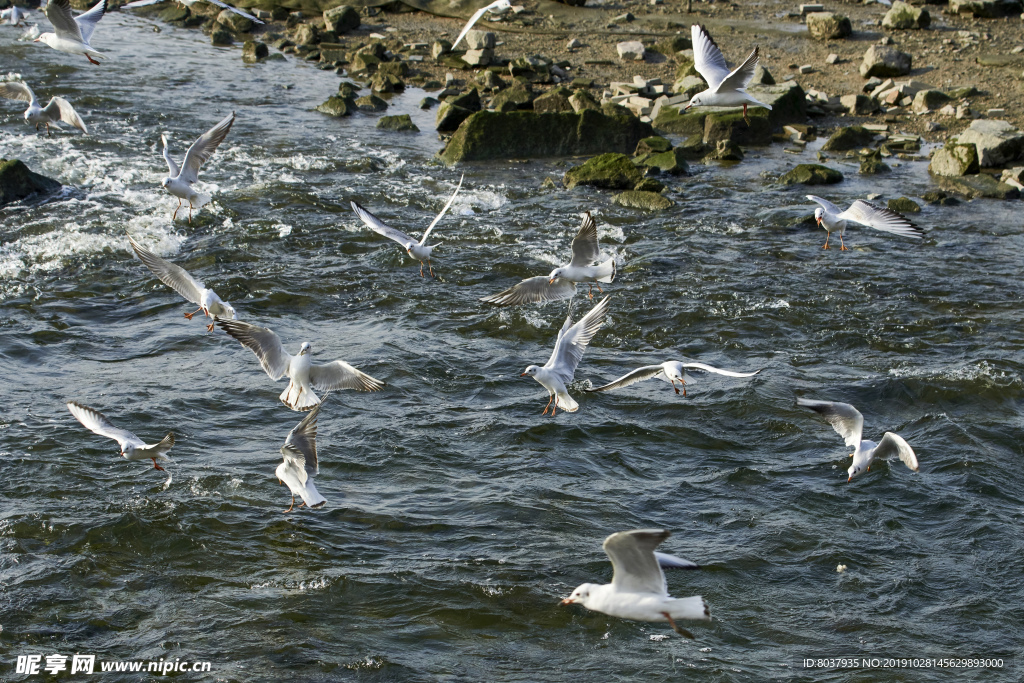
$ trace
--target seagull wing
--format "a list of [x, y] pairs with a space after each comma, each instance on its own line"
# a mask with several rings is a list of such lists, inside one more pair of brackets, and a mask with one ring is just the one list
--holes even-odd
[[537, 276], [524, 280], [512, 287], [499, 293], [481, 298], [481, 301], [499, 306], [512, 306], [530, 303], [570, 299], [576, 294], [576, 283], [562, 278], [556, 278], [554, 282], [549, 284], [549, 276]]
[[293, 357], [285, 351], [278, 335], [270, 329], [253, 325], [237, 320], [220, 320], [216, 323], [244, 346], [252, 350], [259, 360], [263, 368], [271, 379], [278, 380], [285, 374]]
[[838, 215], [842, 213], [842, 210], [836, 205], [822, 198], [812, 195], [806, 195], [807, 198], [815, 202], [825, 209], [826, 212], [834, 215]]
[[264, 22], [252, 15], [228, 4], [223, 2], [220, 0], [206, 0], [207, 2], [228, 10], [244, 17], [258, 24], [264, 24]]
[[849, 209], [840, 214], [840, 218], [851, 220], [878, 230], [913, 238], [922, 238], [924, 233], [921, 229], [901, 214], [887, 208], [877, 206], [863, 200], [855, 200]]
[[460, 189], [464, 177], [464, 173], [455, 190], [442, 210], [433, 220], [427, 228], [419, 242], [420, 245], [425, 245], [428, 236], [434, 227], [449, 209]]
[[94, 7], [75, 18], [83, 42], [88, 45], [97, 23], [103, 16], [107, 8], [107, 0], [100, 0]]
[[588, 392], [602, 392], [622, 388], [655, 377], [665, 371], [662, 365], [653, 365], [651, 366], [645, 366], [632, 371], [621, 377], [605, 385], [595, 388], [585, 390]]
[[53, 97], [48, 104], [43, 110], [48, 117], [57, 118], [66, 123], [80, 129], [84, 133], [89, 133], [84, 122], [68, 101], [60, 97]]
[[493, 6], [500, 4], [500, 0], [498, 2], [494, 2], [479, 9], [472, 15], [459, 34], [456, 40], [453, 44], [451, 50], [454, 50], [465, 36], [475, 24], [484, 14], [489, 9]]
[[696, 569], [700, 569], [699, 565], [691, 561], [668, 554], [655, 551], [654, 555], [660, 567], [667, 568], [691, 570]]
[[383, 382], [368, 375], [341, 360], [337, 360], [331, 363], [320, 365], [313, 364], [310, 368], [310, 381], [315, 388], [325, 391], [330, 391], [344, 389], [351, 389], [363, 391], [379, 391], [385, 386]]
[[183, 162], [180, 177], [182, 181], [190, 184], [196, 182], [201, 166], [209, 159], [226, 137], [234, 121], [235, 115], [234, 111], [197, 139], [189, 148]]
[[589, 265], [599, 257], [600, 253], [596, 225], [590, 213], [586, 211], [583, 215], [582, 223], [571, 244], [572, 256], [570, 267], [584, 267]]
[[26, 84], [15, 81], [5, 82], [0, 83], [0, 97], [32, 103], [37, 102], [35, 94]]
[[[80, 25], [76, 21], [71, 9], [70, 0], [48, 0], [44, 13], [54, 28], [54, 32], [61, 37], [85, 43]], [[97, 7], [105, 8], [105, 0], [101, 0]]]
[[811, 409], [824, 416], [838, 434], [844, 438], [845, 443], [849, 446], [856, 448], [862, 440], [863, 420], [862, 414], [850, 404], [843, 403], [813, 400], [798, 398], [797, 404]]
[[619, 532], [608, 536], [603, 543], [603, 548], [613, 564], [613, 575], [612, 584], [616, 591], [634, 593], [650, 593], [660, 595], [667, 595], [667, 587], [664, 574], [655, 555], [655, 548], [672, 534], [666, 530], [647, 529]]
[[702, 363], [682, 363], [683, 368], [687, 368], [698, 369], [730, 377], [749, 377], [757, 374], [762, 370], [746, 373], [736, 372], [719, 369]]
[[317, 430], [317, 420], [320, 409], [329, 394], [326, 394], [321, 400], [289, 433], [280, 451], [286, 462], [291, 461], [296, 465], [297, 475], [303, 486], [309, 477], [315, 477], [318, 473], [318, 462], [316, 442]]
[[571, 324], [571, 317], [567, 317], [550, 358], [544, 367], [554, 371], [564, 384], [568, 384], [573, 380], [573, 376], [587, 346], [604, 323], [610, 297], [607, 296], [575, 324]]
[[113, 425], [101, 412], [76, 402], [68, 402], [67, 406], [72, 415], [84, 426], [94, 433], [117, 441], [122, 447], [126, 444], [144, 445], [142, 441], [134, 434], [126, 430], [121, 429]]
[[182, 268], [164, 259], [157, 256], [137, 243], [129, 234], [128, 236], [131, 246], [139, 259], [158, 279], [181, 295], [187, 300], [197, 305], [202, 305], [202, 292], [206, 287]]
[[716, 90], [744, 90], [752, 79], [759, 59], [759, 47], [755, 47], [746, 60], [738, 67], [727, 75], [725, 79], [719, 84]]
[[372, 230], [398, 243], [404, 247], [411, 242], [415, 244], [417, 241], [401, 231], [393, 228], [384, 223], [374, 215], [356, 203], [350, 202], [354, 211], [364, 224]]
[[161, 134], [161, 140], [163, 147], [163, 157], [168, 166], [170, 178], [179, 177], [180, 170], [176, 163], [173, 159], [170, 154], [168, 142], [166, 134]]
[[121, 9], [128, 9], [148, 6], [167, 1], [165, 0], [135, 0], [135, 1], [127, 3], [121, 6]]
[[715, 90], [731, 74], [720, 49], [708, 33], [705, 27], [697, 25], [692, 25], [691, 30], [695, 67], [698, 72], [703, 76], [710, 89]]
[[919, 467], [918, 461], [915, 453], [909, 444], [900, 436], [891, 432], [886, 432], [874, 452], [874, 457], [887, 460], [894, 457], [898, 457], [908, 468], [914, 471], [918, 471]]

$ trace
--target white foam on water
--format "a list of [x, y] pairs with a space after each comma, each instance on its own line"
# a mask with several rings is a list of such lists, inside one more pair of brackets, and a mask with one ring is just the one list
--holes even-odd
[[948, 367], [938, 370], [927, 370], [915, 367], [890, 368], [889, 373], [892, 377], [934, 380], [942, 380], [956, 382], [972, 382], [982, 380], [988, 380], [999, 385], [1014, 384], [1022, 384], [1021, 378], [1014, 374], [994, 368], [988, 361], [979, 361], [974, 363], [969, 363], [956, 367]]
[[286, 237], [291, 234], [293, 230], [293, 226], [285, 224], [279, 223], [271, 227], [277, 231], [280, 238]]
[[86, 228], [75, 222], [68, 222], [55, 228], [52, 232], [40, 235], [31, 235], [0, 246], [0, 279], [11, 279], [25, 272], [34, 273], [42, 271], [52, 271], [62, 267], [62, 259], [68, 256], [83, 256], [101, 253], [106, 249], [121, 250], [126, 246], [123, 238], [109, 235], [85, 232]]

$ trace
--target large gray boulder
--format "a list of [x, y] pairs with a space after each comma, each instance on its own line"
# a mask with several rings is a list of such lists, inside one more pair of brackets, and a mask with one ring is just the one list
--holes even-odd
[[806, 22], [810, 35], [817, 40], [831, 40], [845, 38], [852, 34], [851, 22], [847, 17], [829, 12], [817, 12], [806, 15]]
[[978, 173], [979, 167], [977, 152], [973, 145], [950, 143], [934, 153], [928, 168], [929, 173], [936, 176], [949, 177], [957, 177], [968, 174]]
[[1008, 122], [999, 120], [979, 119], [972, 122], [969, 128], [959, 136], [958, 141], [962, 145], [973, 144], [977, 150], [979, 163], [983, 167], [997, 167], [1024, 157], [1024, 134], [1017, 130]]
[[899, 30], [918, 29], [926, 29], [930, 24], [930, 15], [927, 9], [914, 7], [908, 3], [896, 0], [881, 22], [883, 28]]
[[325, 24], [326, 30], [334, 33], [337, 35], [342, 35], [358, 28], [361, 22], [359, 12], [351, 6], [341, 5], [323, 12], [323, 17]]
[[865, 79], [874, 76], [883, 78], [906, 75], [910, 73], [912, 62], [912, 56], [893, 47], [873, 45], [866, 51], [860, 69], [860, 73]]

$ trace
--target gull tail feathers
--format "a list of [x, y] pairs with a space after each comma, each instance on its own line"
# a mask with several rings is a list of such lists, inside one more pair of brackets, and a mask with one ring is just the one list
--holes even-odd
[[212, 196], [206, 194], [198, 193], [197, 192], [195, 201], [192, 201], [192, 205], [194, 210], [198, 210], [208, 204], [212, 201]]
[[305, 487], [298, 493], [309, 508], [318, 508], [326, 505], [326, 499], [319, 493], [311, 479], [306, 482]]
[[668, 610], [673, 619], [680, 619], [710, 621], [711, 619], [709, 607], [702, 596], [694, 596], [685, 598], [676, 599], [671, 602]]
[[161, 441], [156, 444], [139, 449], [140, 451], [144, 451], [146, 458], [155, 458], [162, 461], [171, 461], [167, 454], [173, 446], [175, 442], [173, 434], [169, 432]]
[[556, 393], [556, 403], [559, 409], [568, 412], [576, 412], [579, 408], [579, 404], [567, 393]]
[[293, 410], [298, 411], [306, 411], [310, 410], [317, 405], [320, 401], [312, 390], [308, 388], [304, 389], [290, 381], [284, 392], [279, 397], [283, 403]]
[[613, 282], [617, 272], [614, 257], [596, 266], [599, 270], [599, 274], [596, 278], [597, 282], [605, 283], [609, 283]]

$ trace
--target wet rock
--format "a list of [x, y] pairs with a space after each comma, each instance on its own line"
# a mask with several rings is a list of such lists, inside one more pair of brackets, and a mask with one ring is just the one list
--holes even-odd
[[350, 73], [370, 73], [376, 71], [377, 67], [382, 63], [380, 59], [371, 53], [365, 52], [357, 52], [351, 56], [348, 67]]
[[875, 133], [861, 126], [848, 126], [850, 127], [841, 128], [834, 132], [822, 147], [822, 151], [843, 151], [855, 149], [868, 145], [873, 141]]
[[446, 40], [439, 40], [434, 42], [431, 48], [431, 54], [434, 59], [438, 59], [443, 55], [449, 53], [452, 47], [451, 42]]
[[930, 25], [930, 15], [927, 9], [914, 7], [900, 0], [896, 0], [884, 17], [882, 21], [883, 28], [894, 30], [925, 29]]
[[376, 128], [396, 131], [402, 131], [419, 132], [420, 129], [412, 122], [411, 117], [406, 114], [391, 116], [384, 116], [379, 119], [376, 124]]
[[635, 164], [648, 168], [657, 168], [660, 172], [672, 175], [688, 175], [689, 169], [686, 159], [686, 154], [681, 150], [674, 149], [661, 152], [651, 153], [644, 154], [633, 160]]
[[677, 94], [683, 96], [689, 99], [694, 95], [707, 89], [707, 86], [703, 79], [698, 76], [686, 76], [674, 83], [672, 90]]
[[914, 98], [911, 108], [915, 113], [923, 113], [929, 111], [936, 110], [953, 100], [948, 95], [941, 91], [932, 89], [918, 91]]
[[852, 34], [852, 26], [850, 20], [845, 16], [828, 12], [816, 12], [806, 15], [806, 25], [811, 36], [818, 40], [833, 40], [847, 37]]
[[672, 148], [672, 145], [668, 139], [660, 136], [653, 136], [640, 139], [633, 156], [640, 156], [646, 154], [666, 152]]
[[653, 178], [645, 177], [632, 189], [639, 191], [659, 193], [664, 191], [666, 187], [663, 183]]
[[225, 9], [217, 15], [216, 22], [234, 33], [248, 33], [252, 30], [253, 24], [251, 20], [236, 13], [230, 10]]
[[846, 110], [848, 114], [856, 116], [863, 116], [870, 115], [878, 111], [879, 107], [877, 103], [869, 97], [859, 94], [844, 95], [840, 99], [840, 103]]
[[388, 104], [382, 99], [372, 94], [355, 99], [355, 104], [358, 109], [369, 112], [378, 112], [386, 110]]
[[511, 86], [494, 95], [491, 101], [491, 105], [494, 110], [498, 112], [507, 112], [532, 108], [532, 102], [534, 97], [527, 85], [519, 81], [515, 81]]
[[757, 65], [749, 85], [775, 85], [776, 81], [767, 69], [760, 64]]
[[864, 175], [872, 175], [889, 172], [891, 170], [889, 166], [882, 161], [880, 154], [876, 152], [862, 159], [859, 170], [859, 174]]
[[211, 34], [211, 44], [215, 46], [229, 46], [234, 44], [234, 36], [230, 31], [223, 29], [216, 29]]
[[644, 60], [645, 48], [641, 41], [627, 41], [618, 43], [616, 47], [619, 58], [628, 61], [640, 61]]
[[378, 73], [394, 76], [398, 78], [405, 78], [409, 73], [409, 67], [405, 62], [399, 61], [392, 62], [383, 62], [378, 65], [377, 70]]
[[977, 96], [981, 93], [973, 86], [968, 86], [966, 87], [959, 88], [949, 91], [947, 94], [953, 99], [958, 100]]
[[477, 30], [472, 30], [467, 33], [465, 38], [468, 49], [493, 49], [496, 45], [496, 37], [494, 33]]
[[942, 188], [949, 191], [955, 192], [968, 198], [978, 198], [1015, 199], [1020, 197], [1020, 192], [1016, 187], [1000, 182], [992, 176], [987, 174], [978, 174], [958, 177], [950, 177], [938, 176], [937, 180]]
[[521, 76], [532, 83], [551, 83], [551, 61], [536, 55], [533, 56], [517, 58], [509, 63], [509, 69], [510, 75], [514, 77]]
[[1017, 130], [1008, 121], [979, 119], [972, 122], [969, 128], [959, 136], [958, 142], [964, 145], [968, 144], [976, 146], [979, 164], [983, 167], [991, 167], [1000, 166], [1018, 159], [1024, 158], [1024, 134]]
[[266, 59], [269, 55], [269, 49], [266, 44], [258, 41], [247, 41], [243, 44], [242, 55], [243, 62], [250, 63], [256, 63]]
[[704, 137], [704, 142], [709, 145], [713, 145], [722, 140], [728, 140], [743, 146], [765, 146], [770, 144], [772, 140], [772, 126], [769, 119], [769, 110], [759, 107], [747, 110], [749, 123], [744, 120], [742, 111], [711, 113], [705, 118]]
[[321, 62], [333, 64], [347, 61], [347, 46], [341, 43], [331, 43], [321, 42], [318, 46]]
[[584, 109], [588, 109], [598, 111], [602, 110], [600, 104], [587, 90], [577, 89], [569, 98], [569, 103], [575, 113]]
[[315, 45], [320, 42], [319, 31], [316, 26], [309, 24], [301, 24], [289, 33], [290, 38], [296, 45], [305, 46], [310, 46]]
[[569, 101], [569, 97], [573, 94], [566, 88], [562, 87], [558, 87], [533, 100], [533, 110], [539, 113], [544, 112], [571, 112], [575, 110]]
[[779, 178], [779, 183], [786, 185], [799, 184], [812, 185], [837, 184], [843, 180], [843, 175], [838, 171], [819, 164], [800, 164]]
[[483, 70], [478, 76], [476, 80], [479, 85], [486, 91], [497, 91], [503, 88], [507, 85], [494, 70]]
[[911, 55], [900, 51], [893, 47], [872, 45], [865, 53], [860, 69], [861, 76], [866, 78], [875, 76], [884, 78], [909, 74], [911, 69], [912, 59]]
[[470, 49], [462, 56], [462, 60], [471, 67], [482, 67], [491, 64], [494, 57], [494, 53], [493, 49], [486, 48], [484, 49]]
[[950, 14], [956, 14], [967, 15], [979, 18], [996, 18], [1021, 14], [1021, 2], [1017, 0], [949, 0], [949, 6], [948, 10]]
[[[689, 137], [681, 144], [674, 148], [680, 151], [684, 158], [689, 161], [698, 160], [704, 157], [708, 150], [703, 141], [703, 134], [697, 134]], [[739, 156], [742, 160], [742, 151]]]
[[612, 202], [617, 205], [626, 208], [649, 211], [662, 210], [670, 208], [675, 205], [671, 200], [658, 193], [646, 191], [632, 190], [628, 190], [612, 197]]
[[[738, 162], [743, 160], [744, 156], [743, 152], [739, 145], [731, 141], [725, 140], [717, 142], [715, 146], [710, 149], [704, 158], [705, 162], [715, 161], [726, 162]], [[706, 144], [704, 148], [709, 149]]]
[[663, 106], [653, 122], [654, 127], [659, 131], [671, 134], [689, 136], [697, 134], [703, 136], [705, 120], [712, 109], [720, 112], [735, 111], [731, 108], [709, 107], [697, 107], [684, 112], [681, 108]]
[[326, 29], [338, 35], [342, 35], [356, 29], [360, 26], [361, 20], [358, 10], [353, 7], [344, 5], [341, 5], [327, 10], [323, 12], [323, 17]]
[[379, 71], [373, 77], [370, 82], [371, 90], [377, 93], [384, 93], [403, 92], [405, 88], [404, 82], [396, 76]]
[[0, 159], [0, 206], [27, 198], [36, 194], [45, 195], [61, 190], [61, 184], [57, 181], [31, 171], [24, 163], [16, 159]]
[[160, 12], [158, 17], [161, 21], [172, 24], [179, 23], [183, 24], [190, 16], [190, 12], [188, 8], [180, 6], [172, 6]]
[[563, 181], [566, 188], [571, 189], [578, 185], [585, 185], [605, 189], [632, 189], [641, 181], [643, 176], [637, 168], [625, 154], [613, 153], [606, 153], [590, 159], [579, 166], [573, 167], [566, 172]]
[[960, 200], [950, 196], [944, 191], [939, 190], [937, 191], [930, 191], [923, 194], [922, 199], [928, 204], [951, 205], [956, 205], [960, 203]]
[[333, 116], [338, 117], [348, 116], [358, 109], [355, 103], [355, 98], [351, 97], [331, 96], [329, 99], [317, 107], [317, 111]]
[[921, 207], [914, 201], [904, 196], [897, 199], [892, 199], [888, 201], [887, 205], [890, 210], [903, 214], [912, 213], [920, 213]]
[[463, 122], [471, 116], [474, 112], [467, 108], [455, 104], [451, 101], [446, 101], [441, 103], [435, 119], [436, 129], [440, 132], [455, 132]]
[[977, 151], [974, 145], [965, 144], [947, 143], [943, 148], [936, 151], [931, 158], [928, 169], [929, 173], [936, 176], [953, 177], [976, 173], [980, 171]]
[[420, 109], [426, 110], [441, 103], [436, 98], [428, 96], [422, 99], [419, 104]]

